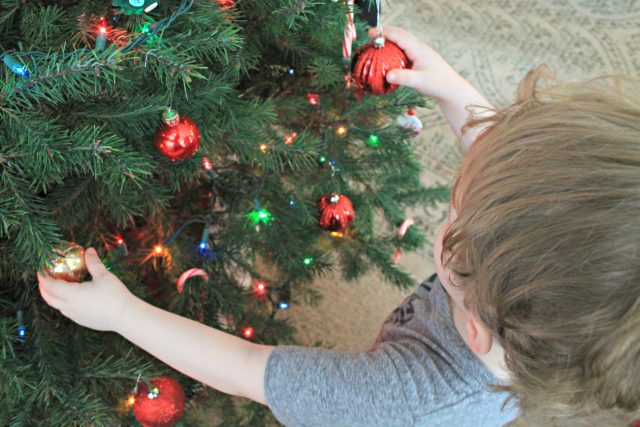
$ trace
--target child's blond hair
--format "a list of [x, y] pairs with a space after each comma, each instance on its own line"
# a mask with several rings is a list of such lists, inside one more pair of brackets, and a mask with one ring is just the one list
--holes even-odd
[[451, 195], [459, 215], [444, 237], [443, 261], [454, 271], [453, 282], [465, 288], [466, 303], [493, 331], [505, 351], [507, 367], [512, 374], [512, 384], [505, 388], [518, 397], [522, 411], [546, 412], [562, 426], [586, 416], [611, 416], [610, 420], [631, 420], [640, 414], [640, 81], [610, 76], [578, 84], [556, 84], [541, 90], [539, 81], [550, 76], [544, 65], [531, 71], [519, 85], [516, 103], [507, 108], [495, 110], [494, 116], [469, 122], [468, 126], [489, 125], [466, 154]]

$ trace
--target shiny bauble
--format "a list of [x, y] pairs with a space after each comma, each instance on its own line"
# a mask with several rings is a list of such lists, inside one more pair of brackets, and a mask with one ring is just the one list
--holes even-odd
[[80, 282], [85, 275], [87, 271], [84, 259], [84, 248], [76, 243], [68, 242], [52, 251], [56, 254], [56, 258], [46, 264], [45, 271], [55, 279], [64, 280], [70, 282]]
[[143, 383], [139, 384], [137, 393], [134, 397], [133, 410], [136, 419], [145, 427], [171, 427], [183, 417], [185, 405], [185, 394], [179, 382], [172, 378], [165, 376], [161, 376], [151, 380], [149, 386]]
[[155, 139], [155, 145], [159, 152], [166, 158], [172, 161], [178, 161], [191, 158], [195, 154], [199, 147], [201, 137], [199, 129], [195, 123], [185, 116], [180, 115], [171, 110], [167, 110], [163, 115], [164, 125], [156, 132]]
[[357, 87], [366, 92], [376, 95], [382, 95], [390, 93], [396, 90], [400, 86], [386, 82], [386, 74], [393, 69], [405, 69], [411, 67], [411, 63], [408, 59], [403, 51], [394, 43], [381, 37], [379, 37], [374, 40], [368, 42], [357, 50], [353, 58], [352, 65], [352, 73], [353, 79]]
[[355, 212], [351, 201], [347, 196], [331, 193], [322, 197], [318, 202], [316, 207], [319, 214], [319, 226], [324, 230], [334, 232], [344, 232], [348, 227], [355, 217]]

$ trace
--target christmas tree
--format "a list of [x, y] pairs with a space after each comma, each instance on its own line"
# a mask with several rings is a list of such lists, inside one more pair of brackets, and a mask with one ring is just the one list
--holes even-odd
[[[288, 0], [243, 1], [141, 0], [54, 0], [38, 2], [0, 0], [0, 56], [5, 66], [0, 74], [0, 396], [0, 420], [10, 426], [138, 425], [131, 408], [140, 394], [152, 403], [185, 392], [186, 410], [180, 425], [203, 425], [196, 420], [200, 408], [218, 408], [220, 425], [258, 425], [270, 423], [268, 409], [258, 404], [241, 404], [169, 369], [115, 334], [97, 332], [77, 326], [41, 301], [35, 280], [35, 271], [64, 265], [63, 251], [79, 249], [69, 243], [96, 247], [105, 263], [135, 294], [160, 307], [251, 340], [269, 344], [294, 342], [294, 329], [285, 319], [288, 305], [319, 299], [310, 285], [315, 277], [335, 267], [348, 281], [375, 267], [389, 283], [403, 287], [414, 284], [411, 278], [391, 261], [396, 249], [414, 250], [425, 241], [418, 227], [410, 227], [402, 237], [396, 232], [410, 207], [447, 198], [446, 188], [425, 188], [419, 183], [420, 167], [412, 152], [411, 131], [396, 126], [395, 118], [426, 102], [412, 91], [401, 89], [383, 96], [365, 94], [350, 80], [351, 2]], [[358, 24], [358, 42], [367, 40], [365, 24]], [[160, 382], [161, 374], [180, 383]]]

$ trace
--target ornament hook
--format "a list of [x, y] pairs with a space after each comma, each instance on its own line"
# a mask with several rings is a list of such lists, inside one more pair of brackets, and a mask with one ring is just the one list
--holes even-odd
[[381, 15], [381, 0], [376, 0], [377, 21], [377, 38], [383, 38], [382, 30]]
[[381, 18], [381, 0], [376, 0], [377, 20], [377, 35], [373, 42], [374, 47], [378, 49], [383, 48], [385, 44], [385, 39], [383, 36]]

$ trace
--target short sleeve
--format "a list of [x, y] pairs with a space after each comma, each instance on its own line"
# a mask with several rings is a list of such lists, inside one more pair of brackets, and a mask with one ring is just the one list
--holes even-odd
[[403, 390], [401, 379], [392, 357], [384, 346], [372, 351], [353, 353], [323, 349], [292, 346], [279, 346], [273, 351], [268, 360], [265, 377], [265, 391], [267, 403], [278, 420], [287, 426], [405, 426], [414, 424], [409, 404]]

